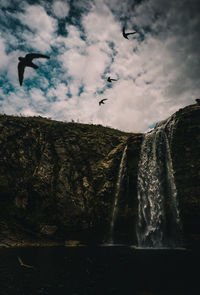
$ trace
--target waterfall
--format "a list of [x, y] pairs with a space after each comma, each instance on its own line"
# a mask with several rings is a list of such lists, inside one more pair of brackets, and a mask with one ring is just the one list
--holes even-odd
[[118, 176], [117, 180], [115, 193], [113, 205], [111, 220], [110, 226], [109, 243], [112, 244], [114, 243], [114, 232], [115, 222], [117, 214], [118, 208], [118, 203], [120, 190], [121, 184], [124, 174], [125, 167], [126, 161], [126, 157], [127, 145], [126, 145], [123, 151], [119, 167]]
[[165, 121], [158, 123], [154, 130], [145, 134], [141, 148], [141, 152], [138, 173], [138, 181], [137, 185], [138, 189], [138, 219], [136, 231], [138, 242], [138, 246], [143, 247], [172, 247], [179, 246], [181, 228], [180, 215], [178, 207], [177, 192], [174, 177], [173, 165], [171, 155], [171, 145], [174, 129], [176, 123], [175, 116], [173, 116]]

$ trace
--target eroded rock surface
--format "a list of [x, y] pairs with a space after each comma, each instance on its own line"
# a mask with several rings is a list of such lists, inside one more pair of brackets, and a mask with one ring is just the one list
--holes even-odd
[[[40, 117], [19, 117], [0, 115], [0, 237], [1, 245], [7, 246], [26, 245], [46, 245], [65, 244], [65, 240], [77, 240], [86, 243], [98, 243], [106, 240], [109, 229], [120, 161], [125, 145], [127, 145], [127, 158], [125, 174], [121, 186], [119, 196], [119, 206], [115, 229], [115, 236], [118, 241], [136, 244], [135, 226], [137, 217], [137, 175], [141, 144], [143, 138], [142, 134], [127, 133], [97, 125], [58, 122]], [[176, 123], [171, 148], [175, 181], [176, 185], [183, 228], [183, 233], [186, 244], [192, 245], [200, 242], [200, 105], [196, 104], [179, 110], [176, 114]]]

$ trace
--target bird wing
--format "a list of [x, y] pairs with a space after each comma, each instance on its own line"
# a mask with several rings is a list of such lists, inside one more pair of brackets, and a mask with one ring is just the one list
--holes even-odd
[[32, 268], [35, 269], [34, 266], [28, 265], [23, 263], [22, 259], [19, 257], [18, 256], [18, 260], [20, 264], [20, 265], [28, 268]]
[[35, 269], [35, 267], [30, 265], [24, 264], [22, 265], [25, 267]]
[[23, 263], [20, 257], [18, 257], [18, 262], [19, 260], [20, 265], [23, 265]]
[[134, 34], [138, 32], [132, 32], [130, 33], [126, 33], [126, 35]]
[[106, 100], [108, 99], [102, 99], [102, 102]]
[[125, 35], [126, 35], [125, 31], [125, 27], [123, 27], [122, 31], [124, 36]]
[[35, 58], [48, 58], [49, 60], [50, 57], [45, 55], [34, 53], [30, 53], [26, 55], [25, 58], [29, 60], [31, 60]]
[[125, 27], [123, 27], [123, 29], [122, 33], [124, 38], [128, 39], [127, 34], [126, 32], [125, 34]]
[[18, 64], [18, 75], [20, 86], [22, 86], [23, 79], [25, 67], [24, 63], [20, 62]]

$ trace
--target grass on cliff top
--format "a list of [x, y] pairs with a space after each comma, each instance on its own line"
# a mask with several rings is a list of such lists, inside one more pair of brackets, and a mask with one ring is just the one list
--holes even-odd
[[41, 116], [35, 116], [31, 117], [19, 116], [0, 114], [0, 123], [15, 124], [15, 123], [19, 124], [20, 127], [24, 126], [24, 127], [30, 124], [30, 123], [36, 125], [40, 124], [44, 126], [44, 125], [53, 127], [57, 127], [66, 126], [72, 128], [70, 129], [75, 129], [78, 127], [79, 130], [85, 132], [92, 132], [98, 131], [98, 133], [103, 133], [108, 131], [111, 134], [118, 136], [129, 136], [134, 134], [130, 132], [128, 132], [120, 131], [120, 130], [107, 126], [103, 126], [99, 124], [90, 124], [82, 123], [71, 121], [72, 122], [62, 121], [57, 121], [50, 118], [46, 118]]

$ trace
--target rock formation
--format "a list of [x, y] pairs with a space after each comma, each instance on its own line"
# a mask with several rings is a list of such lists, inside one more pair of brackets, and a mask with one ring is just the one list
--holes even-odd
[[[66, 244], [68, 240], [76, 240], [85, 243], [99, 243], [106, 241], [109, 230], [119, 165], [124, 147], [127, 143], [127, 160], [124, 179], [121, 184], [118, 203], [119, 207], [115, 227], [115, 237], [116, 241], [133, 244], [137, 243], [135, 229], [137, 217], [137, 175], [140, 152], [143, 134], [127, 133], [97, 125], [58, 122], [40, 117], [20, 117], [0, 115], [0, 244], [4, 246], [49, 245]], [[196, 104], [179, 110], [176, 114], [176, 124], [173, 139], [171, 143], [171, 151], [181, 217], [183, 225], [183, 233], [186, 244], [192, 246], [200, 242], [200, 106]]]
[[172, 144], [172, 154], [173, 166], [175, 174], [175, 179], [177, 190], [180, 207], [180, 211], [183, 228], [183, 234], [186, 245], [191, 246], [200, 245], [200, 105], [191, 105], [179, 110], [176, 114], [177, 121]]

